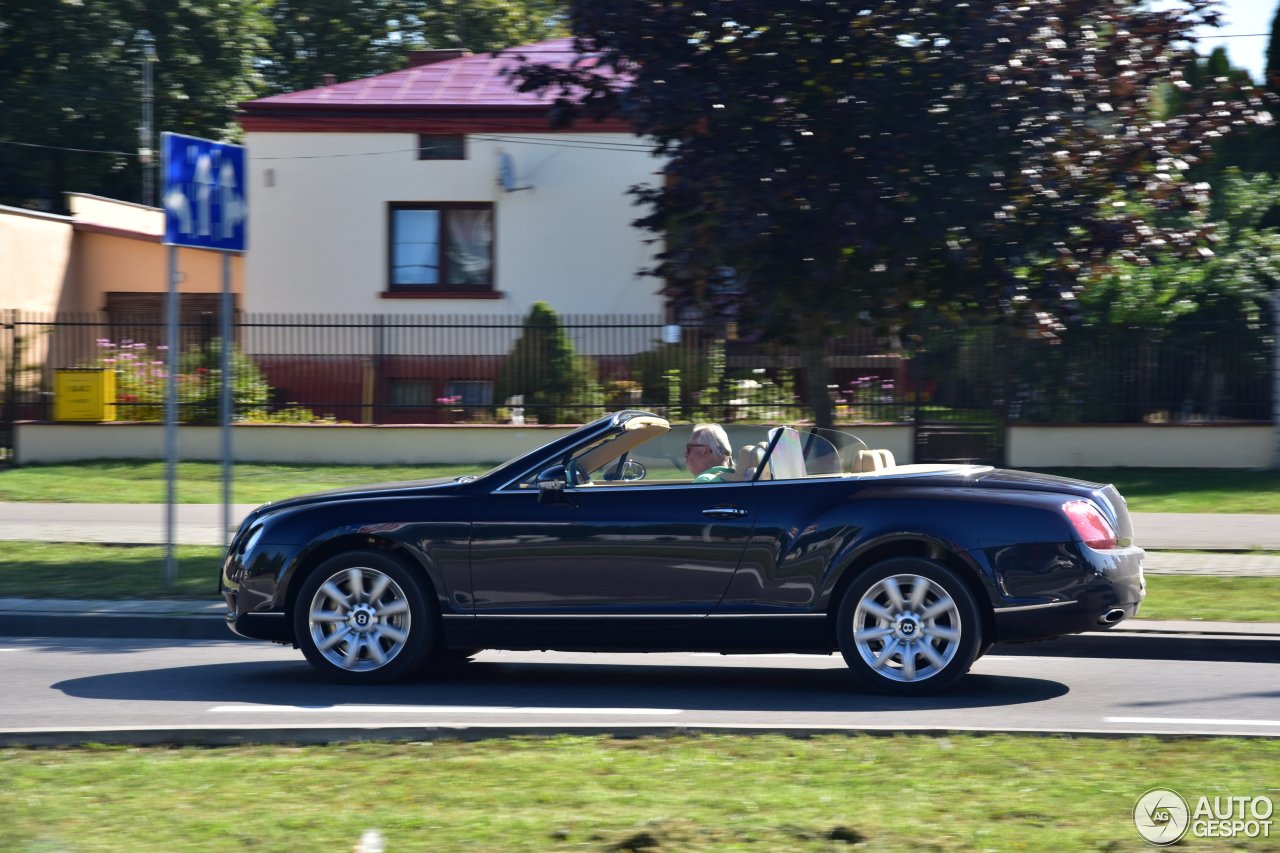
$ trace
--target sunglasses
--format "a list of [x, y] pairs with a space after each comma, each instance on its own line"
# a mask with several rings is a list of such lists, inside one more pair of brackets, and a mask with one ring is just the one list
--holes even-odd
[[686, 444], [686, 453], [692, 452], [696, 449], [704, 448], [708, 447], [706, 445], [698, 444]]

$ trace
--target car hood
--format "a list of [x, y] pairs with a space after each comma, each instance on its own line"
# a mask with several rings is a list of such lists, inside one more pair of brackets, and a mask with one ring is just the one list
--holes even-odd
[[355, 499], [372, 499], [382, 497], [400, 497], [414, 495], [428, 495], [448, 493], [464, 482], [455, 477], [448, 477], [347, 487], [302, 495], [278, 501], [266, 503], [254, 510], [246, 521], [250, 521], [265, 514], [290, 510], [312, 505], [345, 501]]

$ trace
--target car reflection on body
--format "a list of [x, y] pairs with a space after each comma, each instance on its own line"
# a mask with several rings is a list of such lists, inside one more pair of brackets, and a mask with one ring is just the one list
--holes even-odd
[[485, 649], [540, 649], [592, 651], [840, 652], [859, 683], [894, 695], [934, 693], [954, 684], [993, 643], [1037, 640], [1109, 626], [1135, 613], [1144, 594], [1141, 548], [1134, 547], [1127, 505], [1112, 486], [977, 465], [897, 465], [891, 455], [842, 432], [762, 426], [753, 432], [723, 482], [693, 483], [681, 461], [690, 429], [647, 412], [626, 411], [604, 417], [479, 476], [344, 489], [267, 504], [244, 520], [226, 556], [221, 582], [230, 628], [242, 636], [296, 645], [317, 670], [336, 681], [366, 685], [396, 680]]

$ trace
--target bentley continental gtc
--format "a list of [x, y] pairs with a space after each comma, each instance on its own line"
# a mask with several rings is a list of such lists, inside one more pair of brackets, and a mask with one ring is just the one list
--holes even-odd
[[268, 503], [244, 519], [225, 558], [220, 585], [231, 630], [242, 636], [298, 646], [313, 667], [335, 681], [366, 685], [403, 679], [487, 649], [637, 652], [676, 651], [841, 654], [855, 680], [868, 689], [893, 694], [927, 694], [953, 685], [993, 643], [1030, 641], [1105, 628], [1134, 615], [1144, 595], [1143, 551], [1135, 545], [1127, 505], [1113, 486], [980, 465], [896, 463], [892, 454], [842, 432], [803, 428], [732, 425], [734, 451], [713, 482], [695, 481], [685, 456], [692, 428], [643, 411], [624, 411], [601, 418], [480, 475], [344, 489]]

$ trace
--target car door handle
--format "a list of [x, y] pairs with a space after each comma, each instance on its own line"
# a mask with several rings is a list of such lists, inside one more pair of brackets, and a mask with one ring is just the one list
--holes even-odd
[[736, 518], [745, 516], [749, 513], [747, 509], [734, 507], [713, 507], [702, 511], [703, 515], [715, 518]]

